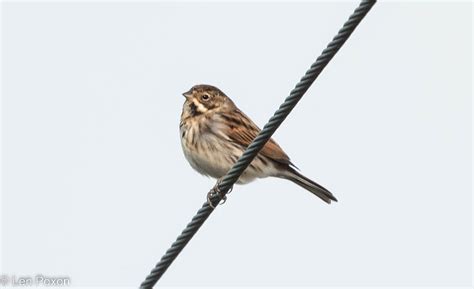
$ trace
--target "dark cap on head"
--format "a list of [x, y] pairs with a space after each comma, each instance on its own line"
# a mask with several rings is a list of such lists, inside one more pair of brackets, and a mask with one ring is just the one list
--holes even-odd
[[198, 84], [200, 85], [195, 85], [188, 91], [184, 93], [183, 92], [183, 96], [188, 97], [192, 95], [193, 93], [198, 92], [213, 92], [221, 95], [226, 96], [220, 89], [214, 86], [206, 84]]

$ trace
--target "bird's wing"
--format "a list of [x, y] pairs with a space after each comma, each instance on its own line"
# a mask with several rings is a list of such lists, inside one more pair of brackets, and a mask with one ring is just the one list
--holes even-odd
[[[229, 132], [228, 136], [232, 141], [241, 145], [244, 147], [248, 147], [253, 140], [258, 134], [260, 130], [256, 124], [248, 117], [244, 113], [239, 110], [235, 110], [235, 114], [232, 115], [232, 119], [228, 119], [229, 127]], [[291, 164], [290, 160], [288, 156], [276, 142], [271, 138], [264, 146], [259, 153], [279, 163], [286, 164]]]

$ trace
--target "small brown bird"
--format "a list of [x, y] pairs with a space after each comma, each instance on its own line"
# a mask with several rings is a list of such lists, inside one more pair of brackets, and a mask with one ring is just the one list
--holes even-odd
[[[193, 168], [200, 173], [218, 179], [222, 178], [242, 154], [247, 147], [258, 134], [260, 130], [249, 117], [239, 110], [232, 100], [219, 89], [210, 85], [196, 85], [183, 94], [186, 99], [183, 106], [180, 124], [181, 143], [185, 157]], [[240, 177], [237, 183], [244, 184], [252, 181], [257, 178], [274, 177], [290, 180], [317, 196], [327, 203], [337, 200], [332, 193], [320, 185], [299, 173], [287, 155], [274, 140], [270, 139]]]

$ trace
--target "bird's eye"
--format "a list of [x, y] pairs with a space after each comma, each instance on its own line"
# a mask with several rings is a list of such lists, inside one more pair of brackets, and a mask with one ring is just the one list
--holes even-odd
[[206, 101], [210, 99], [210, 96], [207, 94], [203, 94], [201, 98], [202, 98], [202, 100]]

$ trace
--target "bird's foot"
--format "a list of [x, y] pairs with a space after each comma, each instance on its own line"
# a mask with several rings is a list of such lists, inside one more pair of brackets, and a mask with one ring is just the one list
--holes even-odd
[[[222, 179], [218, 179], [218, 180], [214, 187], [208, 192], [207, 197], [207, 201], [210, 207], [214, 209], [217, 205], [226, 203], [227, 198], [226, 193], [222, 192], [219, 188], [220, 183], [221, 185]], [[215, 206], [212, 202], [212, 198], [216, 197], [214, 196], [219, 196], [221, 197], [221, 201]], [[227, 193], [228, 194], [232, 192], [233, 186], [232, 186]]]

